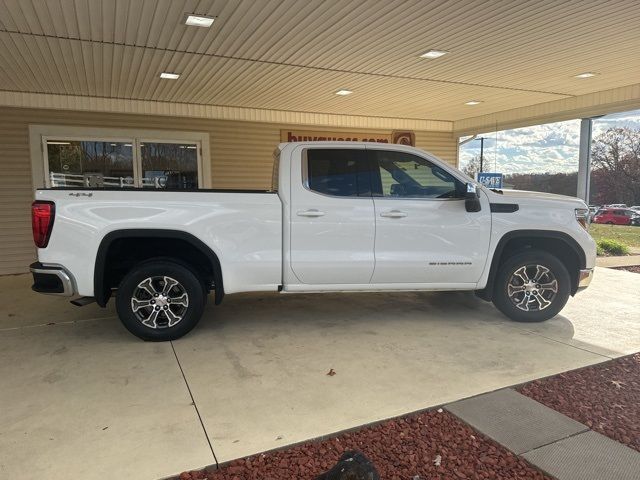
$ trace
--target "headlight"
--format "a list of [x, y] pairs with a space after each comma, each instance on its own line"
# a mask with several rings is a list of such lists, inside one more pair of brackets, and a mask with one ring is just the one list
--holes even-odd
[[576, 219], [581, 226], [586, 230], [588, 230], [589, 226], [589, 209], [578, 208], [576, 209], [575, 210], [575, 215]]

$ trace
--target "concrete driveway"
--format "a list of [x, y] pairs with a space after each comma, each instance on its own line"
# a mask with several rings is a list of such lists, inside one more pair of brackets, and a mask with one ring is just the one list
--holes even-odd
[[152, 479], [266, 450], [602, 361], [640, 350], [640, 274], [598, 268], [593, 285], [572, 300], [560, 316], [543, 324], [518, 324], [508, 321], [489, 305], [466, 293], [323, 294], [314, 296], [252, 295], [229, 296], [221, 307], [209, 306], [201, 325], [187, 337], [173, 343], [143, 343], [126, 332], [115, 316], [113, 306], [103, 311], [94, 305], [77, 309], [62, 299], [31, 294], [28, 276], [1, 277], [0, 287], [0, 478], [94, 479], [115, 478]]

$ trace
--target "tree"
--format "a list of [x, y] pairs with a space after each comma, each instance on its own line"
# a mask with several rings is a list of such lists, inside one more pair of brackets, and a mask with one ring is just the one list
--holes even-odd
[[462, 172], [474, 179], [476, 174], [480, 171], [480, 156], [475, 156], [462, 168]]
[[611, 128], [594, 139], [592, 146], [592, 161], [593, 171], [592, 178], [596, 195], [594, 199], [601, 203], [625, 203], [629, 205], [640, 204], [640, 130], [627, 128]]
[[577, 172], [570, 172], [568, 173], [518, 173], [505, 175], [504, 182], [513, 186], [514, 189], [553, 193], [571, 196], [575, 196], [577, 189]]

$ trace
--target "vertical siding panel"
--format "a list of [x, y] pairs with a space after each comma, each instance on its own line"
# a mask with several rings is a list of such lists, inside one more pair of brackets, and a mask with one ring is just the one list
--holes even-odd
[[416, 147], [425, 150], [434, 155], [442, 159], [451, 165], [457, 168], [458, 142], [451, 132], [438, 132], [416, 131]]
[[0, 239], [0, 274], [24, 273], [34, 258], [35, 254], [31, 232], [30, 211], [30, 204], [33, 199], [29, 148], [28, 127], [21, 114], [17, 114], [17, 109], [0, 109], [0, 177]]

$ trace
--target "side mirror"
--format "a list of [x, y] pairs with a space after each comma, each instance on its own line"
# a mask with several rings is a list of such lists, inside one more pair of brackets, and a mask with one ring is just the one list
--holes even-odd
[[481, 209], [481, 203], [479, 198], [479, 194], [477, 190], [477, 186], [472, 183], [467, 183], [466, 188], [465, 203], [465, 207], [467, 212], [479, 212]]

